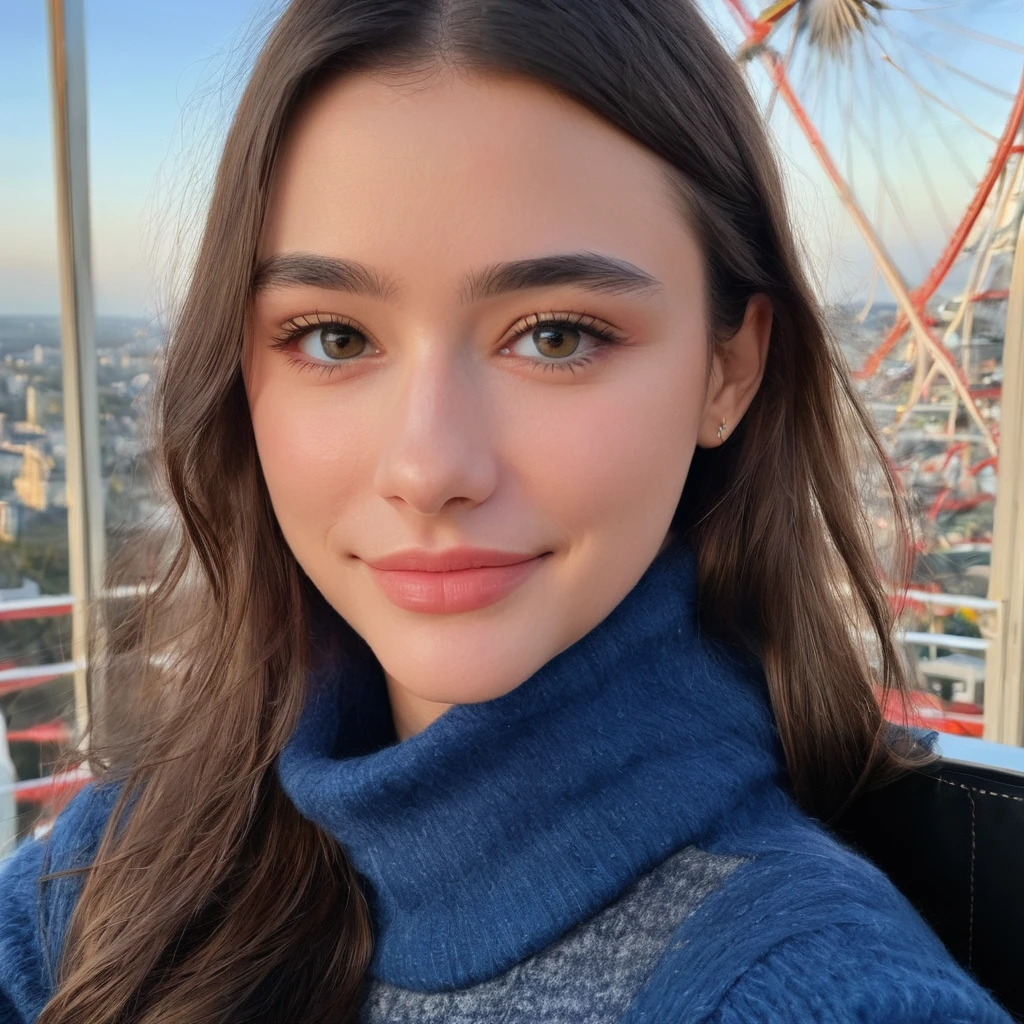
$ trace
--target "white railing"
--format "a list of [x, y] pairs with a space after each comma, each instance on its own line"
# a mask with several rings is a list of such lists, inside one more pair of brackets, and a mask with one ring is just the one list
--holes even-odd
[[34, 683], [39, 676], [45, 676], [49, 679], [55, 679], [59, 676], [67, 676], [85, 667], [79, 662], [58, 662], [52, 665], [28, 665], [18, 669], [0, 669], [0, 688], [6, 683], [16, 683], [21, 682]]
[[92, 773], [88, 769], [81, 768], [66, 772], [41, 778], [20, 781], [0, 786], [0, 796], [13, 794], [17, 800], [33, 802], [47, 798], [63, 788], [75, 789], [92, 778]]
[[965, 608], [977, 611], [994, 611], [999, 608], [999, 603], [991, 599], [962, 595], [936, 593], [914, 589], [907, 589], [902, 596], [918, 603], [958, 608]]
[[0, 621], [22, 618], [64, 615], [70, 613], [74, 602], [73, 596], [69, 594], [64, 595], [44, 596], [4, 601], [0, 601]]
[[[75, 600], [72, 594], [61, 594], [17, 599], [4, 601], [0, 600], [0, 622], [22, 618], [66, 615], [72, 612]], [[115, 600], [141, 596], [149, 589], [149, 584], [130, 584], [104, 589], [99, 596], [101, 600]]]
[[951, 634], [910, 631], [903, 631], [896, 634], [896, 638], [904, 643], [933, 647], [943, 647], [956, 650], [975, 651], [986, 651], [990, 645], [990, 641], [985, 638], [959, 636]]

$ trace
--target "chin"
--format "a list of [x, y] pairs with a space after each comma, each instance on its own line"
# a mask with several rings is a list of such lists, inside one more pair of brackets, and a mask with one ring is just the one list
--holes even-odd
[[446, 666], [433, 673], [430, 666], [421, 666], [418, 672], [409, 666], [402, 666], [407, 674], [400, 677], [402, 688], [420, 700], [441, 704], [474, 704], [502, 697], [514, 690], [532, 674], [522, 677], [503, 674], [499, 676], [488, 676], [474, 670], [478, 666], [468, 666], [466, 672], [452, 672]]
[[423, 700], [444, 704], [473, 703], [494, 699], [509, 693], [531, 676], [566, 645], [555, 638], [539, 636], [535, 631], [512, 627], [502, 629], [493, 622], [474, 629], [438, 630], [437, 625], [423, 630], [402, 631], [389, 638], [365, 637], [386, 672], [406, 691]]

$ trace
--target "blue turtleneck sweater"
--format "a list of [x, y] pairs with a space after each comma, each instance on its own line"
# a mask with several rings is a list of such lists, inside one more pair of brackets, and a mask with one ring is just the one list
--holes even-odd
[[[363, 879], [375, 925], [375, 948], [361, 1022], [440, 1024], [768, 1024], [815, 1021], [830, 1024], [1008, 1024], [1010, 1018], [954, 961], [915, 911], [882, 874], [802, 813], [788, 794], [780, 747], [760, 667], [703, 637], [698, 627], [694, 560], [687, 548], [674, 547], [661, 554], [619, 606], [596, 628], [504, 697], [452, 707], [418, 735], [396, 742], [381, 669], [365, 644], [353, 637], [343, 657], [312, 677], [302, 719], [277, 764], [281, 783], [300, 811], [342, 844]], [[25, 843], [0, 873], [0, 1024], [33, 1021], [49, 994], [59, 941], [74, 901], [66, 889], [36, 891], [47, 844]], [[89, 857], [110, 808], [110, 787], [91, 787], [69, 805], [51, 832], [50, 868]], [[40, 938], [40, 911], [49, 927]]]

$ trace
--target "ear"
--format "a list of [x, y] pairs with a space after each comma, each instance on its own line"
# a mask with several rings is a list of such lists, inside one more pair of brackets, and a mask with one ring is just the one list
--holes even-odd
[[742, 324], [732, 338], [714, 345], [703, 415], [697, 441], [698, 446], [706, 448], [717, 447], [728, 438], [747, 410], [763, 378], [773, 317], [771, 301], [764, 293], [756, 293], [749, 299]]

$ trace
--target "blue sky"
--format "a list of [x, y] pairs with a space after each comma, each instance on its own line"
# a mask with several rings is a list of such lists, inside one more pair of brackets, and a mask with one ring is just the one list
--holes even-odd
[[[86, 16], [94, 274], [98, 313], [151, 315], [161, 302], [165, 263], [183, 183], [189, 174], [201, 182], [211, 166], [209, 157], [230, 114], [233, 92], [229, 71], [238, 65], [243, 43], [258, 37], [281, 2], [274, 0], [85, 0]], [[0, 18], [0, 313], [44, 313], [58, 310], [48, 61], [44, 0], [12, 0]], [[823, 289], [842, 298], [864, 292], [870, 275], [870, 262], [805, 144], [783, 112], [773, 121], [798, 226]], [[899, 151], [903, 141], [893, 124], [881, 147], [890, 154], [888, 174], [895, 180], [914, 174], [912, 156], [926, 158], [943, 206], [957, 210], [966, 187], [932, 146], [913, 93], [900, 100], [908, 120], [922, 136], [919, 154]], [[1021, 0], [972, 0], [965, 25], [1021, 40], [1024, 34]], [[960, 38], [955, 56], [969, 67], [984, 67], [986, 77], [1014, 90], [1021, 56]], [[908, 188], [904, 212], [927, 259], [937, 252], [944, 233], [921, 189]], [[979, 171], [987, 158], [986, 143], [944, 112], [947, 130], [958, 134], [972, 172]], [[840, 109], [825, 102], [816, 116], [840, 160], [839, 139], [851, 136]], [[999, 101], [987, 112], [984, 97], [954, 89], [949, 95], [970, 106], [972, 118], [998, 120]], [[912, 246], [893, 234], [893, 248], [911, 278], [916, 272]], [[727, 33], [732, 28], [719, 3], [707, 0], [714, 21]], [[764, 94], [764, 76], [757, 67], [751, 69], [754, 86]], [[853, 154], [851, 167], [863, 177], [863, 154]], [[924, 83], [935, 68], [921, 66], [919, 77]], [[898, 220], [890, 209], [888, 231]], [[949, 45], [937, 38], [934, 48]]]
[[[110, 313], [141, 313], [146, 305], [152, 269], [145, 265], [144, 236], [152, 226], [154, 189], [162, 168], [175, 164], [175, 150], [188, 126], [181, 123], [184, 106], [218, 74], [231, 50], [237, 46], [258, 5], [249, 0], [86, 0], [86, 27], [94, 272], [98, 311]], [[53, 200], [53, 162], [45, 7], [43, 0], [18, 0], [4, 7], [0, 37], [0, 312], [56, 312], [58, 298], [54, 267], [56, 247]]]

